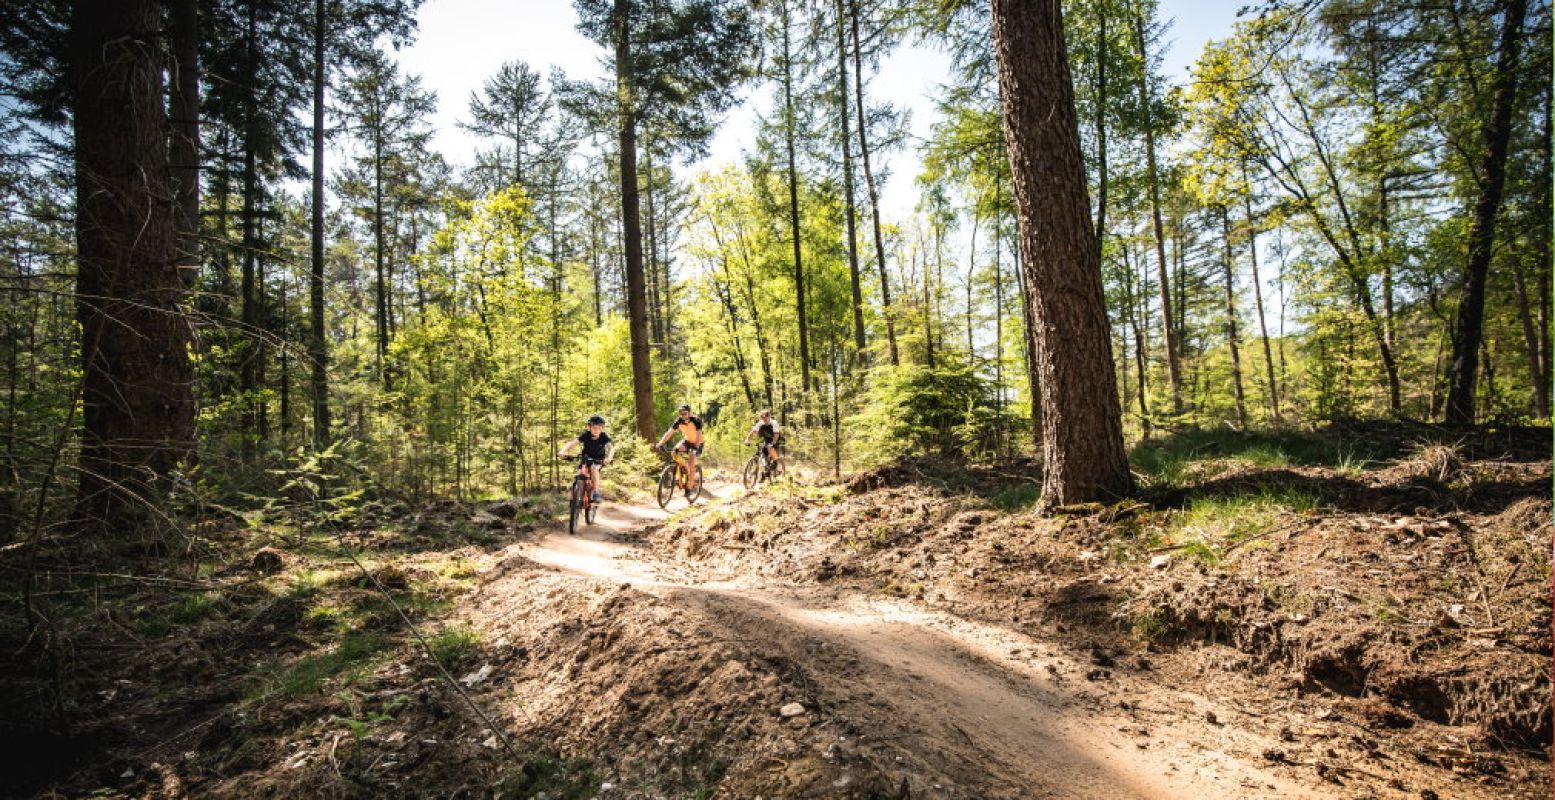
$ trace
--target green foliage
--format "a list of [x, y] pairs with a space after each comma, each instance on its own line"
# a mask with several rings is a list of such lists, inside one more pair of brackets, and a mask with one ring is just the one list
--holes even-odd
[[852, 422], [864, 435], [869, 457], [884, 459], [913, 453], [934, 452], [945, 455], [992, 449], [990, 441], [991, 427], [985, 424], [994, 412], [990, 386], [968, 366], [948, 365], [932, 369], [915, 364], [905, 364], [898, 368], [881, 367], [873, 371], [864, 410]]
[[480, 632], [468, 625], [442, 627], [428, 639], [428, 643], [433, 657], [446, 668], [452, 671], [466, 666], [478, 653], [481, 640]]

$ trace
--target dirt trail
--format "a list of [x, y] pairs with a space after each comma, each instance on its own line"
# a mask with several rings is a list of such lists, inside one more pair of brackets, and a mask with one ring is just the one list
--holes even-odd
[[[862, 748], [889, 758], [919, 796], [1072, 797], [1340, 796], [1336, 790], [1321, 783], [1299, 784], [1270, 770], [1265, 753], [1280, 749], [1276, 740], [1223, 723], [1240, 715], [1192, 693], [1174, 691], [1101, 670], [1086, 657], [1019, 634], [904, 603], [798, 585], [759, 584], [748, 578], [716, 583], [689, 580], [637, 541], [639, 531], [668, 517], [664, 512], [611, 504], [602, 508], [599, 523], [577, 537], [553, 530], [516, 549], [517, 555], [581, 581], [630, 586], [700, 616], [756, 652], [790, 665], [810, 692], [807, 711], [862, 735], [838, 737], [838, 748]], [[736, 494], [737, 486], [716, 487], [707, 503]], [[487, 592], [514, 591], [498, 581]]]

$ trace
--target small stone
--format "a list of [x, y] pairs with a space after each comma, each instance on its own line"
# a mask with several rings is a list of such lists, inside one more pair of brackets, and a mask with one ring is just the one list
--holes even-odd
[[1207, 723], [1214, 725], [1220, 725], [1217, 715], [1212, 711], [1206, 711], [1204, 716]]
[[1163, 569], [1171, 563], [1171, 557], [1167, 554], [1162, 554], [1153, 557], [1150, 562], [1149, 567], [1156, 570]]
[[807, 713], [805, 708], [801, 703], [794, 702], [785, 705], [779, 709], [780, 716], [784, 718], [792, 718]]

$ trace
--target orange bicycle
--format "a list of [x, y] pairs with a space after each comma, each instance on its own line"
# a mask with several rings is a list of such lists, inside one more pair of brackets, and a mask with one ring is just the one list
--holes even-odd
[[699, 464], [695, 477], [689, 475], [688, 462], [684, 451], [678, 450], [668, 451], [673, 461], [665, 465], [661, 472], [658, 483], [657, 499], [661, 509], [667, 508], [677, 489], [685, 490], [688, 504], [694, 504], [702, 493], [702, 471]]

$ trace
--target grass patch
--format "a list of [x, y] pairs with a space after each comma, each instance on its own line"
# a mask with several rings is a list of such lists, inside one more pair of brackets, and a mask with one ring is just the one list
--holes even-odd
[[1378, 444], [1341, 439], [1320, 433], [1293, 431], [1195, 430], [1137, 444], [1129, 456], [1133, 466], [1144, 474], [1153, 486], [1178, 486], [1191, 479], [1210, 478], [1236, 466], [1271, 468], [1309, 466], [1327, 467], [1355, 475], [1379, 458]]
[[467, 665], [478, 653], [481, 640], [480, 632], [467, 624], [442, 628], [427, 640], [434, 658], [445, 667], [452, 671]]
[[335, 647], [326, 651], [306, 655], [262, 677], [249, 696], [252, 701], [274, 696], [297, 697], [318, 692], [328, 680], [339, 679], [349, 686], [358, 682], [370, 672], [387, 643], [383, 637], [366, 632], [352, 632], [343, 637]]
[[216, 609], [219, 594], [211, 592], [193, 592], [184, 595], [183, 599], [171, 614], [171, 618], [174, 623], [187, 625], [201, 621], [211, 615]]
[[1020, 483], [1008, 487], [1000, 491], [989, 498], [990, 504], [1003, 512], [1017, 512], [1031, 508], [1040, 499], [1041, 493], [1040, 487], [1031, 483]]
[[1264, 532], [1278, 524], [1282, 517], [1293, 514], [1310, 514], [1320, 505], [1318, 496], [1304, 489], [1265, 483], [1237, 494], [1195, 499], [1183, 511], [1171, 513], [1162, 525], [1148, 532], [1146, 546], [1176, 545], [1183, 555], [1210, 565], [1218, 564], [1226, 547]]

